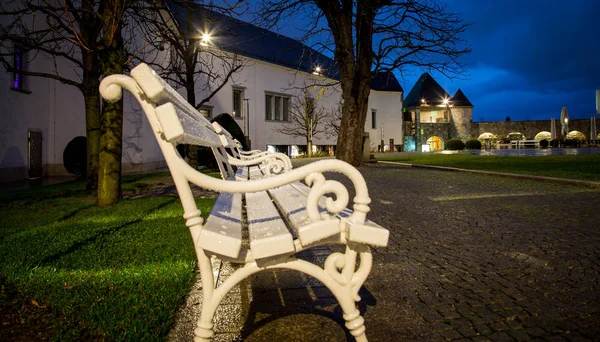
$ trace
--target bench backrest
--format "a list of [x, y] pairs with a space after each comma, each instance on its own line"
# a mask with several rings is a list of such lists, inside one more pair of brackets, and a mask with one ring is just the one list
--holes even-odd
[[222, 157], [224, 145], [220, 135], [215, 131], [214, 126], [191, 105], [176, 91], [169, 85], [151, 68], [143, 62], [131, 71], [132, 78], [136, 80], [139, 86], [149, 100], [157, 104], [156, 114], [166, 140], [173, 144], [186, 144], [211, 147], [219, 168], [224, 179], [233, 176], [234, 172], [227, 160]]

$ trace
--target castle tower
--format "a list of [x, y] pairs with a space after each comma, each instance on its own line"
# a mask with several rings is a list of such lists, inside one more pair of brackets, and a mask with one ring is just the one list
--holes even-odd
[[450, 109], [451, 117], [450, 136], [453, 138], [459, 138], [465, 140], [471, 138], [470, 134], [471, 130], [472, 116], [473, 105], [464, 94], [460, 88], [450, 100]]

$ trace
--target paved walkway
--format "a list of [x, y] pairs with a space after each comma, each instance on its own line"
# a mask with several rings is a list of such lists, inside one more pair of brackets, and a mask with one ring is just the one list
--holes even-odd
[[[577, 341], [596, 340], [600, 334], [600, 257], [600, 189], [561, 183], [386, 165], [365, 165], [360, 169], [367, 181], [373, 201], [369, 217], [391, 231], [389, 247], [375, 249], [373, 271], [361, 291], [363, 312], [369, 341], [526, 341], [530, 340]], [[227, 297], [218, 311], [216, 323], [217, 341], [351, 341], [344, 328], [340, 310], [331, 294], [315, 280], [290, 271], [268, 271], [252, 277]], [[195, 292], [189, 299], [170, 338], [173, 342], [191, 340], [194, 321], [201, 301], [201, 293]], [[306, 252], [305, 258], [321, 261], [330, 251], [319, 249]], [[216, 265], [222, 278], [231, 272], [231, 265]], [[331, 177], [343, 179], [333, 173]]]

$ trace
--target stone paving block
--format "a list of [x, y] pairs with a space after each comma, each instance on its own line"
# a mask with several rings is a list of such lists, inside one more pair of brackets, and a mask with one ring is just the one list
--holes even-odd
[[494, 342], [513, 342], [513, 340], [511, 336], [505, 332], [496, 332], [488, 336], [489, 339]]

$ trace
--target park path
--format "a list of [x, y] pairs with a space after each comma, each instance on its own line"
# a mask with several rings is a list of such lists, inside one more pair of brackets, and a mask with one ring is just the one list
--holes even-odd
[[[538, 339], [550, 341], [595, 340], [600, 334], [600, 257], [600, 189], [566, 184], [465, 173], [418, 169], [398, 166], [366, 165], [360, 169], [367, 181], [372, 199], [370, 218], [391, 230], [389, 247], [375, 249], [373, 270], [361, 293], [362, 305], [369, 341], [525, 341]], [[217, 341], [243, 340], [252, 341], [337, 341], [350, 339], [345, 332], [340, 311], [330, 293], [317, 282], [293, 272], [271, 271], [256, 275], [228, 296], [218, 311], [216, 325]], [[170, 340], [191, 340], [192, 327], [202, 296], [196, 292], [186, 303], [187, 314], [178, 321]], [[314, 250], [303, 256], [312, 260], [321, 260], [327, 250]], [[221, 276], [231, 271], [231, 265], [222, 265]], [[340, 175], [329, 175], [345, 182]]]

